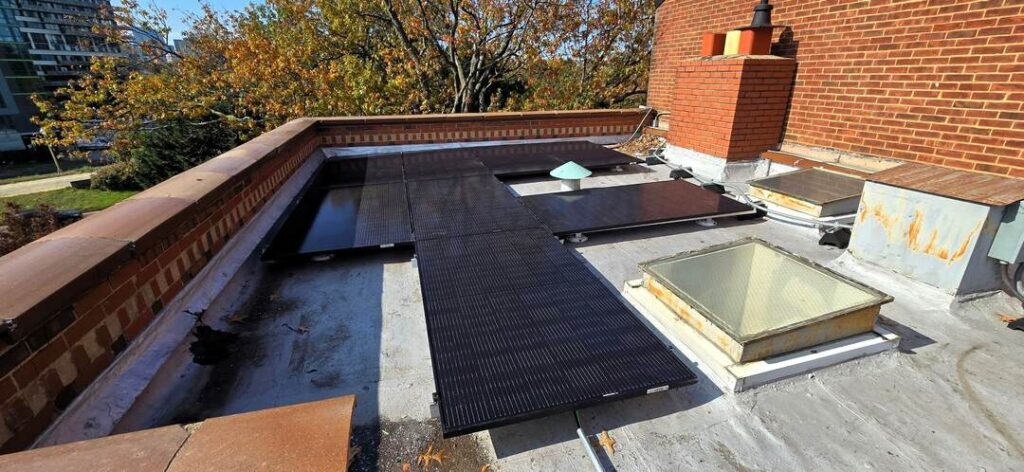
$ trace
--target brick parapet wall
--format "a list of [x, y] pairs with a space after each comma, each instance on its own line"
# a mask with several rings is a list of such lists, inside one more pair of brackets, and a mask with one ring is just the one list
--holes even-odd
[[[97, 213], [0, 258], [0, 318], [5, 329], [0, 334], [0, 453], [24, 449], [141, 333], [250, 219], [320, 144], [334, 141], [379, 143], [376, 125], [411, 126], [447, 141], [475, 127], [482, 120], [489, 124], [488, 139], [519, 137], [540, 123], [562, 123], [549, 137], [630, 134], [645, 114], [639, 110], [603, 112], [461, 115], [436, 117], [331, 118], [295, 120], [101, 212]], [[390, 144], [421, 143], [423, 137], [394, 138]], [[572, 116], [576, 126], [562, 121]]]
[[720, 56], [705, 58], [697, 58], [681, 63], [677, 70], [674, 95], [670, 108], [674, 121], [667, 138], [669, 143], [728, 160], [748, 160], [756, 158], [779, 142], [787, 103], [790, 95], [795, 63], [792, 59], [770, 56]]
[[[789, 27], [776, 31], [773, 54], [797, 59], [798, 71], [783, 138], [786, 142], [878, 157], [909, 160], [981, 172], [1024, 177], [1024, 6], [1019, 1], [989, 0], [877, 1], [849, 0], [774, 0], [773, 23]], [[666, 0], [657, 10], [655, 44], [649, 88], [649, 104], [662, 111], [671, 109], [677, 70], [681, 63], [698, 55], [703, 31], [723, 31], [750, 23], [754, 0]], [[678, 117], [667, 116], [670, 126]]]
[[322, 146], [353, 146], [438, 143], [499, 140], [564, 138], [609, 135], [627, 135], [635, 132], [643, 119], [648, 124], [654, 116], [638, 109], [614, 109], [550, 112], [496, 113], [441, 115], [417, 115], [339, 118], [324, 118], [320, 120], [319, 130]]
[[269, 134], [271, 138], [238, 147], [222, 159], [235, 165], [213, 161], [181, 174], [118, 205], [51, 234], [0, 259], [0, 308], [9, 328], [0, 341], [0, 402], [0, 437], [3, 452], [26, 448], [32, 440], [132, 342], [259, 208], [316, 147], [314, 121], [292, 123]]

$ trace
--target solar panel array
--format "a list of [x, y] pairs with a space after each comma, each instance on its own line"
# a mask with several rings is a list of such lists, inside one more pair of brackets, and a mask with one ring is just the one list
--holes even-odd
[[[669, 203], [644, 206], [640, 212], [621, 212], [625, 207], [664, 197], [664, 189], [647, 191], [641, 186], [622, 196], [593, 191], [576, 199], [580, 204], [517, 197], [496, 177], [546, 173], [570, 159], [589, 168], [623, 165], [634, 159], [588, 142], [575, 141], [430, 151], [368, 158], [328, 160], [280, 229], [269, 251], [281, 255], [305, 255], [390, 244], [415, 243], [443, 435], [454, 436], [553, 413], [693, 383], [697, 378], [574, 253], [560, 244], [550, 228], [588, 226], [577, 219], [598, 221], [601, 227], [645, 219], [674, 206]], [[731, 209], [717, 195], [698, 188], [698, 192], [685, 191], [688, 200], [710, 201], [709, 193], [723, 209]], [[602, 215], [602, 206], [612, 207], [614, 215]]]
[[[458, 235], [466, 233], [540, 226], [540, 221], [496, 177], [506, 177], [545, 174], [569, 160], [577, 160], [594, 169], [625, 165], [635, 161], [629, 156], [586, 141], [553, 142], [459, 148], [356, 157], [328, 158], [273, 237], [264, 258], [276, 260], [395, 245], [411, 244], [417, 239]], [[460, 183], [460, 177], [479, 177]]]

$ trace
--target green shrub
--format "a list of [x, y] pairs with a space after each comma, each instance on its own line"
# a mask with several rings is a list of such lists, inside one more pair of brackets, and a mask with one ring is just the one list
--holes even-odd
[[92, 174], [90, 186], [94, 189], [122, 191], [125, 190], [137, 190], [141, 188], [140, 184], [136, 178], [136, 169], [132, 162], [128, 161], [120, 161], [113, 164], [99, 168]]
[[133, 172], [136, 181], [143, 187], [150, 187], [174, 175], [197, 165], [234, 147], [239, 141], [236, 133], [220, 122], [216, 122], [199, 126], [182, 123], [146, 132], [139, 140], [139, 146], [129, 152], [134, 167]]
[[240, 142], [236, 133], [222, 123], [216, 122], [198, 126], [182, 122], [167, 125], [153, 130], [141, 131], [134, 148], [127, 152], [126, 159], [100, 169], [93, 174], [91, 185], [93, 189], [112, 190], [139, 190], [153, 186], [172, 176], [197, 165], [234, 147]]

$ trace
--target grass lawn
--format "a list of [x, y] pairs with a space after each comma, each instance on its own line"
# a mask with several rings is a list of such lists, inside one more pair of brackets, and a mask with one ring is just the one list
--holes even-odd
[[111, 191], [88, 189], [65, 188], [58, 190], [0, 198], [0, 204], [8, 202], [16, 203], [26, 209], [34, 208], [41, 204], [47, 204], [58, 210], [69, 210], [74, 209], [84, 211], [93, 211], [107, 208], [137, 193], [133, 191]]

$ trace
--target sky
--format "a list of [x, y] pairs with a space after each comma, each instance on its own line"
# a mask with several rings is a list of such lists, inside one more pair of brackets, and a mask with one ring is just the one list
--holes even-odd
[[[189, 13], [197, 16], [201, 11], [201, 2], [197, 0], [138, 0], [143, 7], [148, 7], [151, 3], [167, 11], [169, 25], [171, 29], [170, 40], [181, 39], [183, 33], [187, 28], [186, 19]], [[205, 0], [208, 4], [218, 11], [230, 11], [243, 9], [248, 5], [256, 2], [252, 0]], [[112, 0], [113, 5], [121, 4], [116, 0]]]

